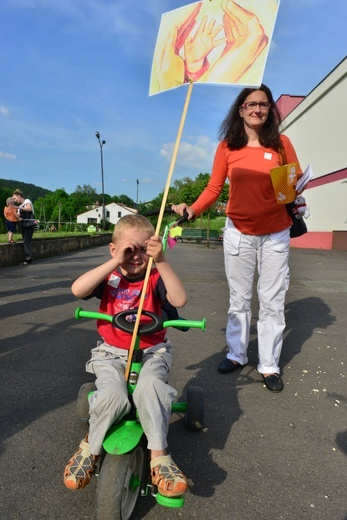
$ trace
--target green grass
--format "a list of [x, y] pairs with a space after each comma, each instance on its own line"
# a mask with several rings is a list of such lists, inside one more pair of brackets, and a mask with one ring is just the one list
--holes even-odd
[[[226, 227], [225, 226], [225, 216], [221, 216], [210, 220], [210, 229], [212, 230], [216, 230], [220, 233], [222, 232], [222, 228]], [[207, 228], [209, 224], [208, 219], [209, 218], [202, 218], [202, 220], [199, 216], [193, 223], [188, 222], [183, 224], [184, 227], [199, 228]]]
[[[69, 232], [65, 231], [56, 231], [52, 232], [40, 230], [34, 232], [33, 238], [42, 239], [51, 239], [61, 237], [65, 237], [83, 235], [87, 234], [87, 231], [73, 231]], [[225, 216], [220, 216], [222, 217], [217, 217], [210, 220], [210, 230], [217, 230], [221, 235], [222, 229], [225, 225]], [[184, 227], [197, 228], [208, 228], [208, 218], [202, 218], [198, 217], [194, 222], [187, 222], [183, 224]], [[2, 233], [0, 236], [0, 243], [7, 243], [8, 239], [7, 237], [7, 233]], [[22, 240], [21, 234], [17, 232], [13, 236], [13, 241], [18, 242]], [[162, 231], [167, 220], [163, 219]], [[167, 219], [169, 223], [173, 219]], [[99, 235], [102, 232], [98, 232]]]

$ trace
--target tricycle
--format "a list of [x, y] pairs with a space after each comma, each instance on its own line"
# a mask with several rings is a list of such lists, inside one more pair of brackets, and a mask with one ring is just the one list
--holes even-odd
[[[206, 326], [206, 320], [196, 321], [178, 319], [174, 320], [165, 320], [166, 316], [161, 317], [151, 312], [143, 310], [141, 314], [146, 319], [146, 323], [140, 323], [137, 333], [127, 384], [129, 400], [132, 404], [131, 412], [120, 421], [113, 424], [106, 434], [103, 444], [103, 452], [97, 464], [95, 473], [97, 477], [96, 510], [97, 520], [129, 520], [133, 512], [139, 496], [145, 497], [150, 493], [160, 505], [172, 508], [181, 508], [184, 504], [184, 496], [170, 498], [162, 496], [151, 482], [150, 475], [150, 462], [149, 451], [146, 447], [146, 439], [131, 397], [135, 389], [142, 365], [142, 357], [143, 351], [139, 348], [140, 336], [144, 334], [151, 334], [168, 327], [173, 327], [185, 331], [191, 328], [197, 328], [204, 331]], [[187, 389], [187, 398], [185, 402], [173, 402], [171, 409], [173, 413], [185, 413], [185, 421], [188, 428], [194, 430], [199, 430], [203, 428], [204, 413], [204, 399], [202, 387], [193, 386]], [[130, 334], [134, 331], [134, 324], [126, 319], [137, 314], [138, 309], [131, 309], [112, 316], [98, 312], [88, 311], [78, 308], [75, 313], [76, 319], [87, 318], [107, 320], [115, 327]], [[79, 422], [88, 423], [89, 417], [88, 396], [96, 390], [95, 383], [86, 383], [81, 386], [78, 395], [76, 409]]]

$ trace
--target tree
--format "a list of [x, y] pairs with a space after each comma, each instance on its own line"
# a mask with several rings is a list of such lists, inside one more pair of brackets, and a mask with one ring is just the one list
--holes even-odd
[[131, 198], [124, 194], [121, 195], [112, 197], [111, 201], [117, 203], [122, 204], [130, 208], [136, 208], [136, 203]]
[[[197, 200], [197, 199], [206, 187], [208, 183], [210, 178], [210, 174], [206, 173], [200, 173], [194, 181], [190, 178], [185, 178], [174, 183], [176, 190], [172, 195], [171, 203], [177, 204], [183, 202], [190, 205]], [[217, 200], [220, 202], [225, 202], [228, 200], [229, 192], [228, 186], [229, 185], [225, 184], [222, 190], [220, 195]]]

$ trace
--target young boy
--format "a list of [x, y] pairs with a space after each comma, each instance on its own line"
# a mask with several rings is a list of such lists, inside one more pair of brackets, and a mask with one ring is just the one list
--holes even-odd
[[[81, 276], [72, 284], [72, 293], [80, 299], [95, 296], [101, 299], [99, 311], [110, 315], [138, 307], [149, 257], [154, 259], [156, 267], [151, 270], [144, 301], [143, 309], [162, 315], [162, 307], [183, 307], [188, 299], [184, 287], [164, 256], [161, 239], [154, 235], [154, 227], [145, 217], [138, 215], [126, 215], [115, 225], [110, 248], [111, 259]], [[95, 465], [102, 451], [102, 445], [106, 432], [114, 421], [119, 420], [130, 411], [131, 405], [128, 398], [126, 381], [124, 376], [131, 335], [112, 326], [109, 321], [97, 320], [97, 328], [102, 339], [92, 351], [92, 356], [85, 369], [96, 376], [96, 390], [89, 400], [89, 433], [81, 442], [78, 450], [71, 459], [65, 469], [64, 482], [69, 489], [75, 490], [84, 488], [90, 481]], [[152, 482], [163, 496], [173, 497], [183, 495], [188, 489], [187, 479], [167, 454], [167, 436], [172, 403], [177, 393], [167, 382], [172, 359], [171, 353], [172, 345], [165, 335], [165, 330], [153, 334], [140, 336], [140, 349], [144, 350], [143, 365], [133, 397], [140, 421], [146, 435], [151, 456], [151, 466]]]
[[13, 236], [16, 230], [16, 223], [18, 220], [17, 215], [16, 217], [17, 208], [14, 204], [14, 200], [11, 196], [6, 199], [6, 205], [4, 209], [4, 214], [6, 221], [6, 225], [8, 237], [8, 243], [14, 243]]

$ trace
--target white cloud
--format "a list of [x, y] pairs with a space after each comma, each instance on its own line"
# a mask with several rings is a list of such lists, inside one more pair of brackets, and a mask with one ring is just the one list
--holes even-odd
[[12, 154], [8, 154], [10, 153], [0, 151], [0, 159], [5, 159], [12, 160], [16, 159], [16, 156]]
[[4, 106], [0, 106], [0, 114], [4, 116], [8, 116], [10, 113], [9, 109], [8, 108]]
[[[180, 143], [176, 161], [178, 166], [197, 172], [202, 171], [207, 172], [211, 171], [212, 164], [216, 148], [218, 143], [213, 141], [208, 137], [204, 135], [190, 138], [188, 141], [181, 141]], [[176, 143], [166, 143], [162, 145], [160, 153], [161, 156], [168, 161], [171, 161], [175, 144]]]

